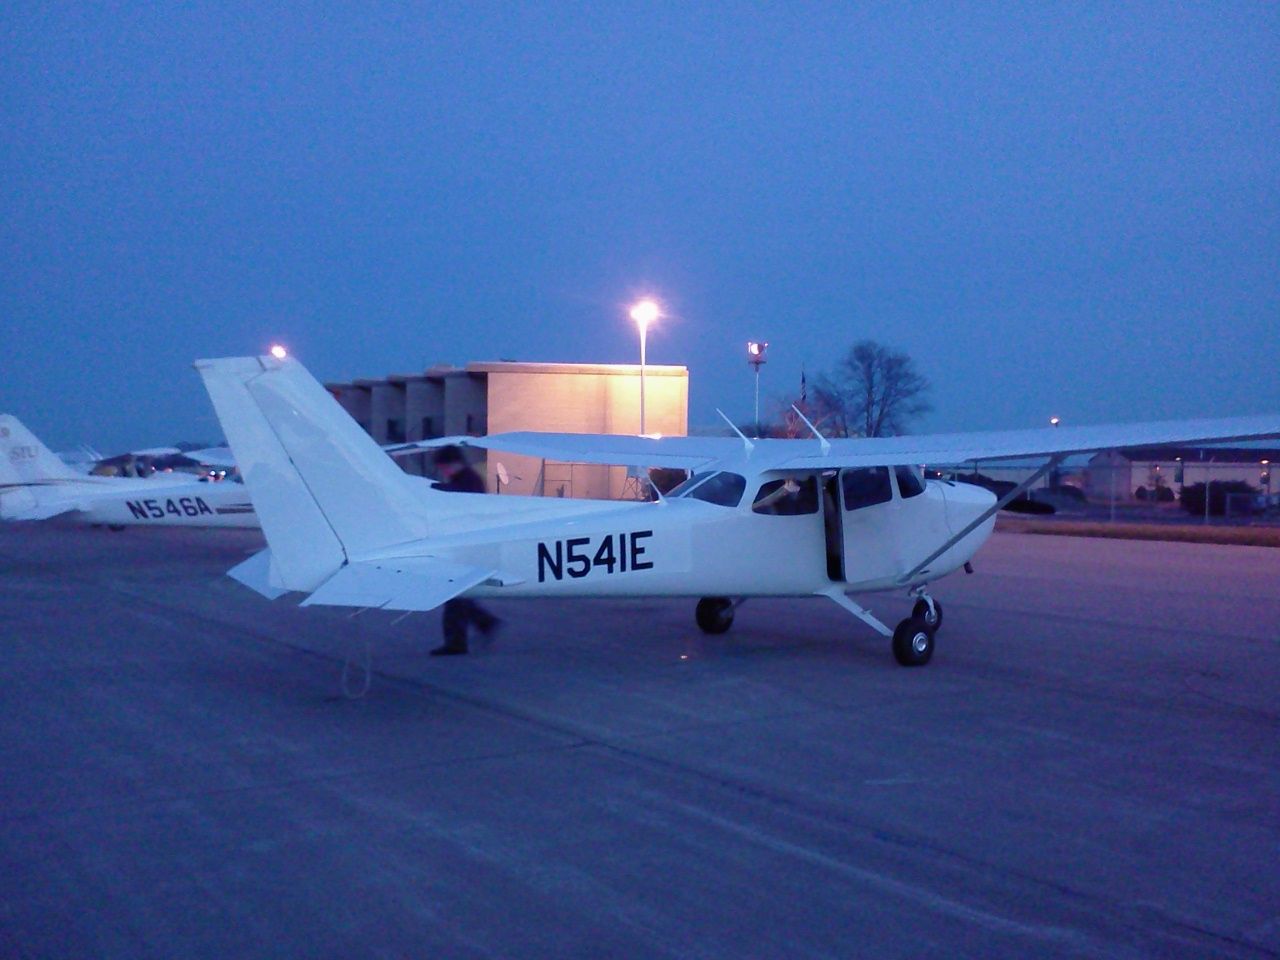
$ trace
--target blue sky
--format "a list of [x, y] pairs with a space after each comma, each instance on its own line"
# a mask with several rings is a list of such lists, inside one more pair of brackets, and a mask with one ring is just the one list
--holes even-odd
[[745, 420], [752, 414], [746, 339], [771, 341], [762, 392], [779, 398], [863, 336], [909, 351], [935, 386], [923, 431], [1033, 426], [1055, 413], [1072, 423], [1280, 410], [1280, 6], [1251, 5], [441, 4], [6, 4], [0, 14], [0, 325], [6, 358], [0, 403], [58, 446], [87, 441], [105, 450], [218, 435], [191, 359], [259, 351], [281, 338], [323, 379], [342, 379], [487, 358], [629, 363], [638, 351], [625, 306], [641, 293], [659, 296], [671, 315], [650, 334], [650, 360], [690, 366], [692, 422], [712, 424], [716, 405]]

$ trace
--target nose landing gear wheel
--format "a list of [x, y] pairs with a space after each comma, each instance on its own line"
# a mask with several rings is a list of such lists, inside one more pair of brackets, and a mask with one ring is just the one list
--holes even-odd
[[892, 644], [893, 653], [896, 660], [901, 666], [923, 666], [929, 662], [934, 651], [934, 630], [920, 617], [912, 616], [900, 622], [894, 632]]
[[933, 605], [934, 609], [932, 613], [926, 600], [920, 599], [915, 604], [912, 611], [912, 617], [921, 619], [935, 632], [939, 629], [942, 623], [943, 613], [941, 604], [935, 600]]
[[734, 617], [734, 610], [732, 601], [726, 598], [702, 598], [697, 604], [695, 612], [695, 619], [700, 629], [709, 634], [721, 634], [727, 631], [733, 623]]

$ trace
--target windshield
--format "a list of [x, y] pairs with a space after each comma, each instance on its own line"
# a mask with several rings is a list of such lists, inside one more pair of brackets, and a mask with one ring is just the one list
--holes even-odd
[[686, 497], [693, 499], [698, 499], [721, 506], [736, 507], [740, 502], [745, 489], [746, 482], [743, 476], [728, 472], [721, 472], [715, 474], [690, 490]]
[[901, 497], [905, 499], [924, 493], [924, 484], [916, 469], [909, 466], [896, 466], [894, 470]]

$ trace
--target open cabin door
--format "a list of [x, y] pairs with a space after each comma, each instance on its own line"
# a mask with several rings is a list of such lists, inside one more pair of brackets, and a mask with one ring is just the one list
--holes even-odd
[[839, 521], [842, 531], [844, 581], [850, 584], [888, 580], [898, 575], [900, 563], [897, 540], [900, 504], [896, 499], [890, 468], [886, 467], [845, 468], [838, 473]]

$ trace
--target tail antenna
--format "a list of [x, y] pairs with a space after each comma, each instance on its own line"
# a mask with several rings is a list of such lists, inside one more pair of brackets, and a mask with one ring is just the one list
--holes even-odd
[[749, 456], [754, 448], [754, 445], [724, 413], [723, 411], [717, 408], [716, 412], [730, 427], [733, 431], [743, 442], [746, 453]]
[[824, 456], [829, 454], [831, 447], [829, 441], [820, 432], [817, 428], [804, 414], [797, 406], [793, 404], [792, 409], [820, 442], [820, 447], [821, 451]]

